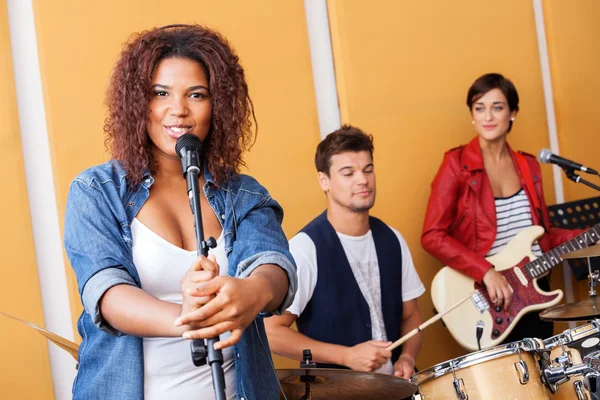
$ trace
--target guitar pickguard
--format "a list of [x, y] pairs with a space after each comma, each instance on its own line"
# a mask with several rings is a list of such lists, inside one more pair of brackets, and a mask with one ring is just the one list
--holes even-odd
[[[491, 339], [495, 339], [501, 336], [512, 324], [523, 310], [528, 307], [535, 307], [524, 312], [532, 311], [546, 308], [545, 304], [551, 302], [561, 295], [559, 294], [547, 294], [541, 291], [535, 283], [538, 279], [531, 279], [524, 270], [520, 280], [511, 268], [498, 272], [506, 278], [513, 291], [512, 301], [508, 311], [493, 305], [494, 304], [484, 286], [475, 281], [475, 288], [479, 289], [491, 306], [487, 311], [492, 315], [493, 327], [490, 333]], [[530, 261], [528, 256], [518, 263], [516, 267], [521, 268]], [[523, 275], [527, 281], [527, 285], [524, 285], [522, 281]]]

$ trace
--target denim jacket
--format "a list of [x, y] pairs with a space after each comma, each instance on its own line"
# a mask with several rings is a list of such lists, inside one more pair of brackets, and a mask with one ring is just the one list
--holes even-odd
[[[149, 173], [138, 187], [132, 189], [126, 182], [126, 172], [113, 160], [87, 170], [78, 175], [71, 184], [66, 207], [64, 244], [71, 264], [75, 272], [84, 310], [78, 321], [78, 330], [83, 340], [79, 349], [79, 366], [73, 389], [73, 398], [90, 400], [99, 399], [123, 400], [144, 399], [144, 375], [142, 338], [120, 333], [103, 320], [99, 308], [100, 298], [111, 287], [120, 283], [141, 287], [140, 280], [132, 258], [132, 243], [131, 222], [148, 198], [153, 179]], [[297, 288], [296, 268], [281, 226], [283, 211], [280, 206], [256, 180], [246, 175], [240, 175], [218, 187], [205, 167], [204, 194], [222, 226], [229, 266], [229, 275], [241, 278], [249, 276], [261, 264], [277, 264], [286, 271], [289, 281], [288, 293], [276, 313], [281, 313], [291, 304]], [[279, 399], [278, 384], [273, 367], [263, 321], [267, 314], [262, 312], [245, 331], [241, 339], [233, 348], [237, 379], [237, 394], [239, 399]]]

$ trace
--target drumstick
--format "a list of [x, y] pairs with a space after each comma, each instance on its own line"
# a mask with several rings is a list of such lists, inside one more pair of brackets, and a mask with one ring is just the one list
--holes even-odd
[[476, 289], [463, 299], [445, 311], [434, 316], [405, 335], [396, 341], [391, 345], [386, 349], [391, 351], [398, 347], [428, 326], [432, 324], [450, 312], [469, 299], [478, 291]]

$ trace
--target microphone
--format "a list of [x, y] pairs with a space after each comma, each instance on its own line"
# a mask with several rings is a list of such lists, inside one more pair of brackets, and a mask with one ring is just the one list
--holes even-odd
[[580, 164], [564, 158], [557, 155], [553, 153], [548, 149], [542, 149], [539, 153], [538, 158], [540, 162], [544, 163], [548, 163], [555, 164], [563, 168], [573, 169], [578, 170], [592, 174], [598, 175], [598, 172], [590, 168], [584, 166]]
[[202, 144], [201, 140], [197, 136], [188, 133], [183, 135], [177, 139], [175, 149], [179, 156], [181, 161], [183, 175], [186, 179], [188, 195], [190, 199], [190, 206], [194, 215], [195, 213], [194, 203], [191, 199], [198, 194], [193, 192], [193, 180], [197, 181], [200, 171], [199, 161]]
[[[191, 210], [194, 216], [194, 226], [196, 238], [197, 256], [201, 255], [208, 256], [208, 249], [216, 247], [216, 240], [210, 236], [205, 242], [204, 237], [200, 204], [199, 173], [200, 175], [200, 157], [202, 146], [202, 142], [197, 136], [188, 133], [179, 137], [176, 142], [175, 151], [180, 157], [183, 175], [186, 180], [187, 185], [187, 189]], [[195, 366], [201, 366], [206, 364], [207, 360], [211, 368], [211, 372], [213, 381], [213, 386], [216, 400], [225, 400], [225, 386], [224, 373], [222, 368], [223, 360], [222, 351], [214, 349], [214, 344], [219, 340], [219, 336], [207, 339], [207, 344], [202, 340], [192, 340], [190, 343], [191, 354], [192, 360]]]

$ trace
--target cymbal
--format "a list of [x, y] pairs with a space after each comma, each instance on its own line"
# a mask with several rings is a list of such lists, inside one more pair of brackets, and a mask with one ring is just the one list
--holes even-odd
[[586, 258], [587, 257], [600, 257], [600, 245], [593, 245], [579, 250], [578, 250], [563, 254], [561, 257], [563, 259]]
[[301, 369], [280, 369], [276, 370], [278, 378], [285, 394], [289, 400], [298, 400], [306, 394], [306, 384], [308, 380], [310, 392], [314, 400], [319, 400], [323, 399], [332, 400], [350, 399], [355, 400], [389, 399], [394, 398], [398, 399], [410, 396], [417, 392], [417, 386], [403, 379], [394, 376], [383, 374], [340, 369], [312, 368]]
[[547, 321], [586, 321], [600, 316], [600, 298], [593, 296], [578, 302], [561, 305], [550, 308], [540, 313], [540, 319]]

